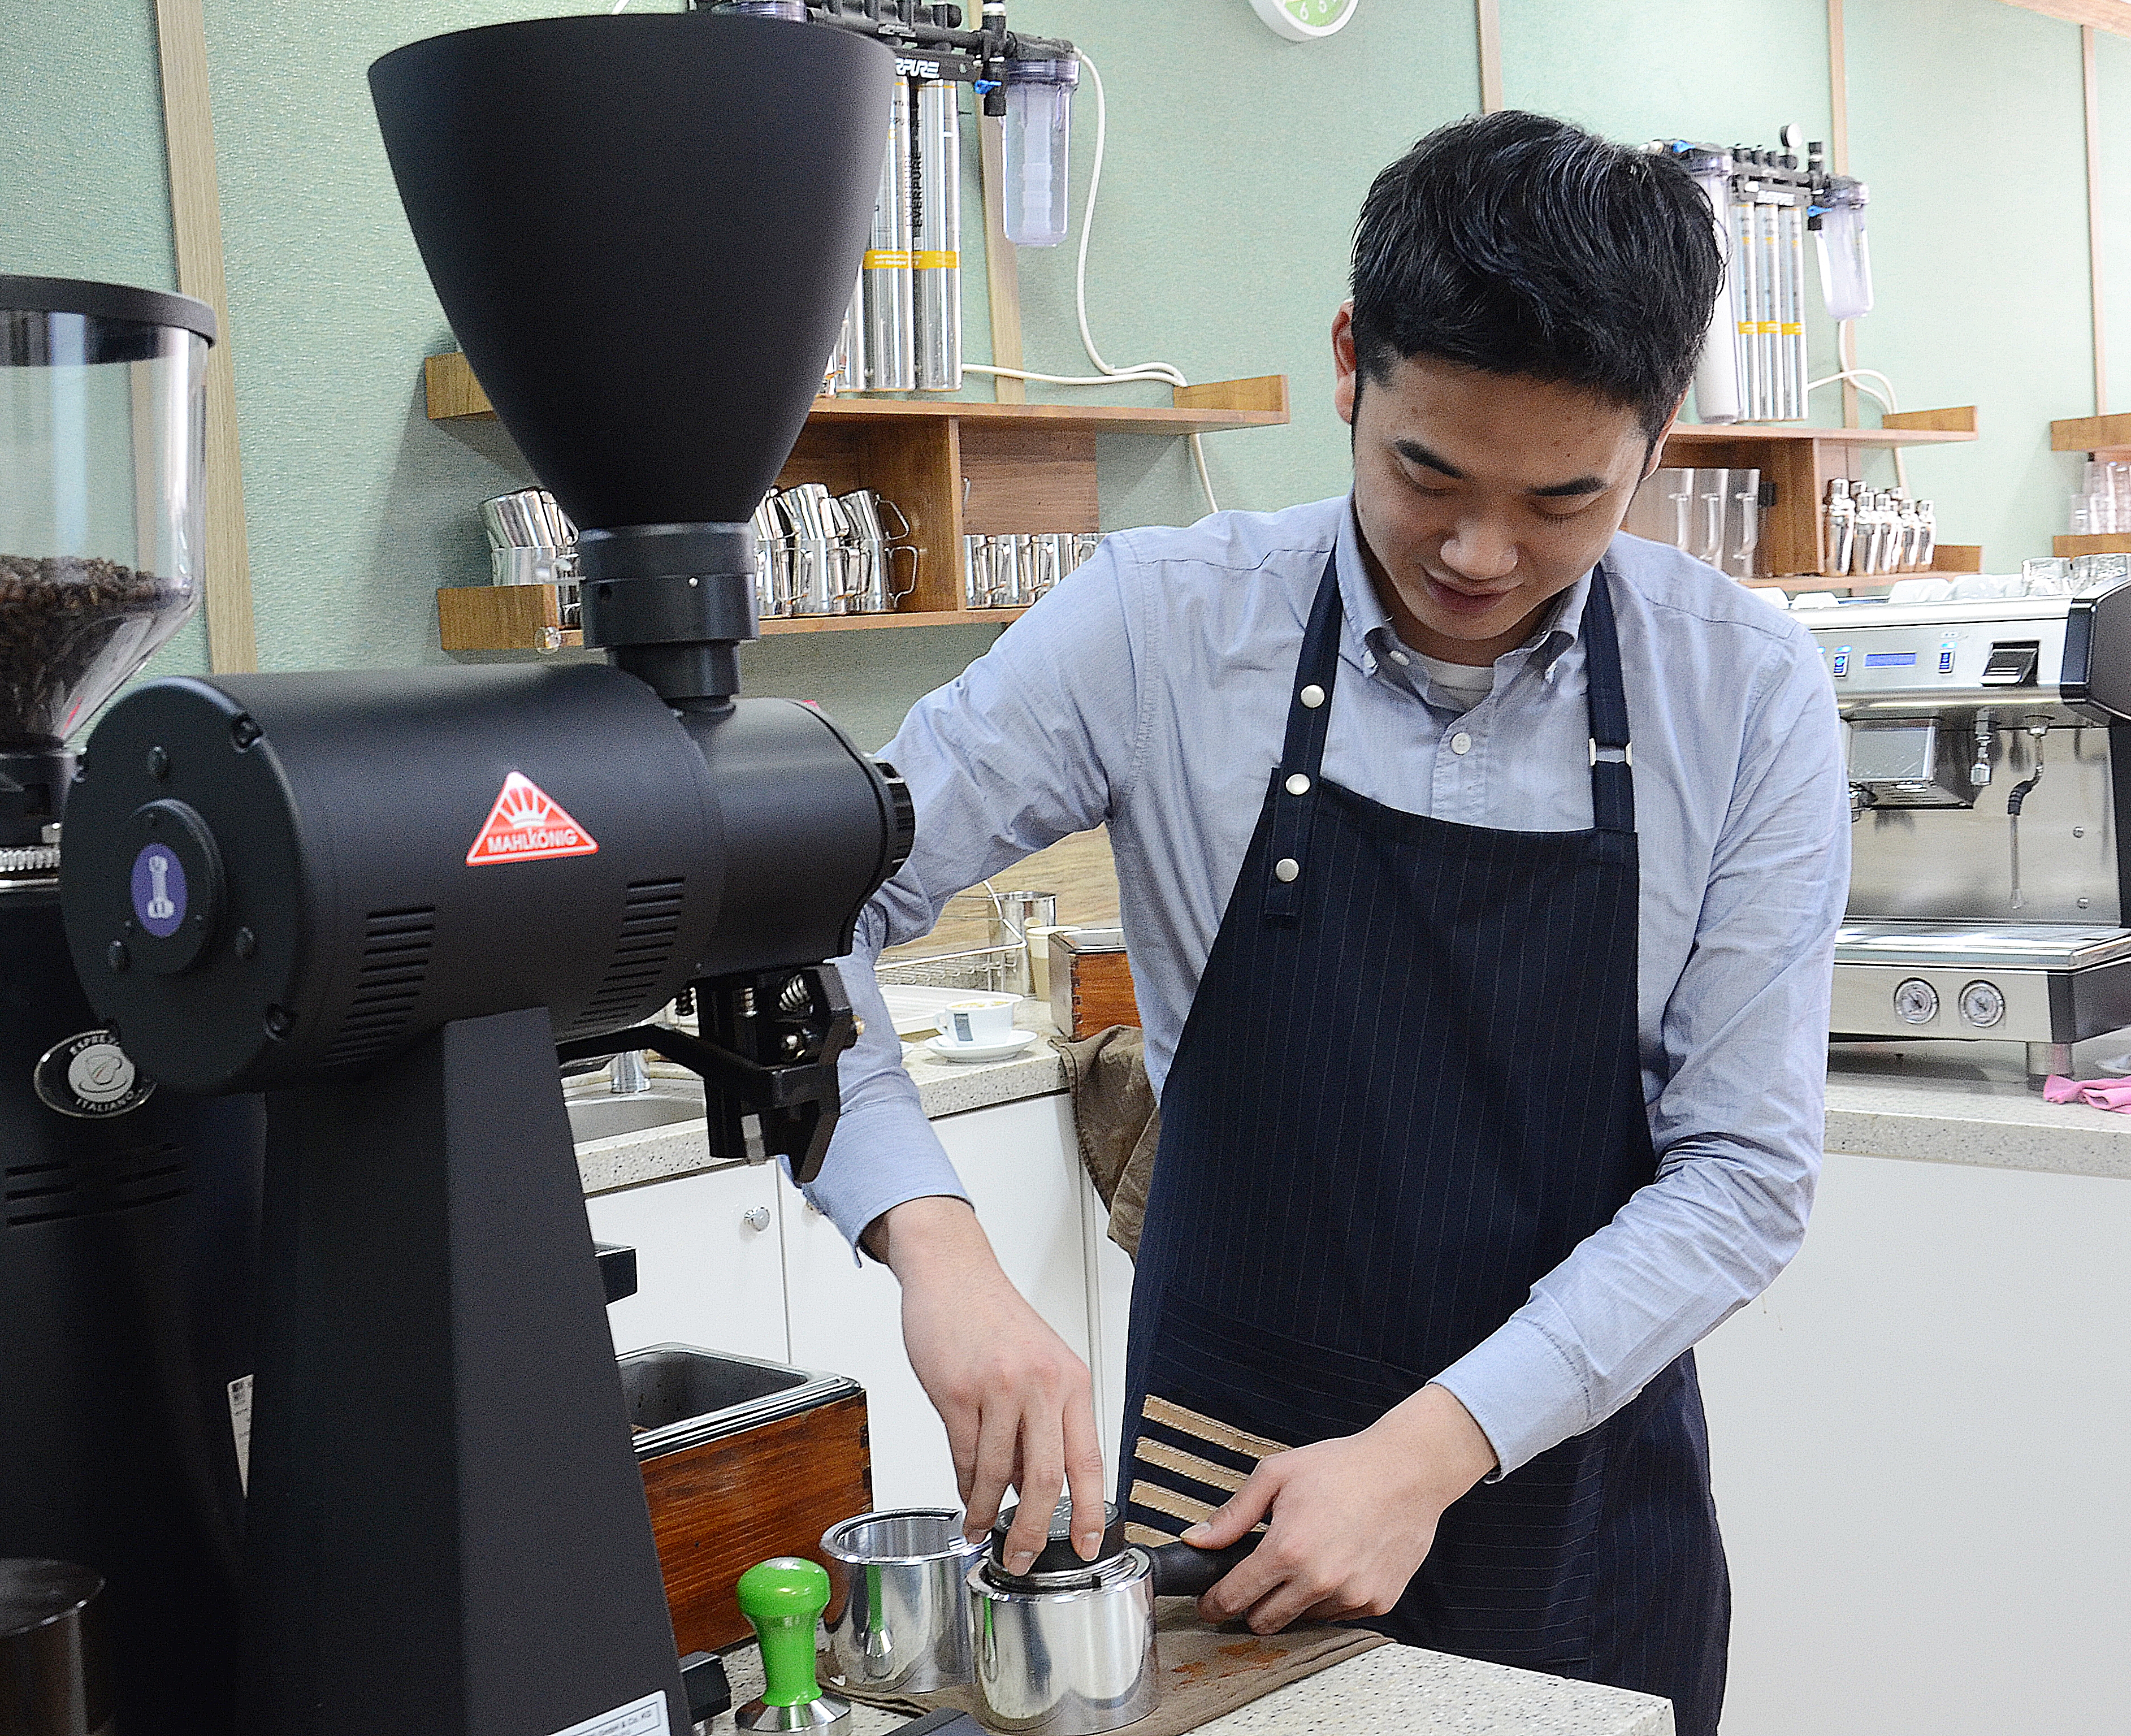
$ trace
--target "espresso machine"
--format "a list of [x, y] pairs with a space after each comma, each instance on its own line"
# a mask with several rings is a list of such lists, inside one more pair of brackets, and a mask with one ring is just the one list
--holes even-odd
[[[750, 518], [807, 416], [866, 244], [895, 57], [864, 36], [773, 18], [694, 12], [561, 17], [462, 31], [399, 49], [371, 68], [370, 87], [398, 190], [439, 300], [501, 420], [581, 533], [584, 636], [610, 663], [168, 679], [134, 687], [98, 723], [69, 794], [59, 889], [69, 957], [103, 1029], [164, 1101], [207, 1113], [266, 1094], [267, 1129], [238, 1614], [217, 1625], [237, 1653], [234, 1718], [181, 1727], [275, 1736], [678, 1736], [697, 1714], [678, 1666], [560, 1089], [558, 1062], [651, 1048], [702, 1074], [715, 1155], [785, 1158], [802, 1180], [819, 1167], [838, 1115], [836, 1064], [857, 1026], [833, 967], [867, 899], [908, 853], [913, 813], [902, 783], [809, 706], [739, 697], [737, 645], [756, 635]], [[697, 1008], [697, 1034], [647, 1022], [684, 993]]]
[[2131, 867], [2124, 825], [2131, 815], [2131, 584], [2116, 580], [2071, 597], [1918, 603], [1852, 602], [1796, 611], [1819, 645], [1846, 728], [1855, 852], [1849, 906], [1836, 944], [1831, 1029], [1836, 1038], [1993, 1040], [2024, 1043], [2030, 1078], [2071, 1072], [2072, 1044], [2131, 1026]]
[[[96, 1671], [125, 1736], [226, 1736], [234, 1715], [240, 1534], [254, 1350], [252, 1316], [264, 1119], [256, 1097], [188, 1098], [164, 1088], [84, 995], [65, 940], [60, 889], [75, 760], [69, 739], [196, 609], [202, 582], [204, 368], [216, 323], [209, 308], [181, 296], [103, 283], [0, 276], [0, 1580], [86, 1585], [111, 1667]], [[16, 1702], [0, 1691], [0, 1728], [45, 1729]], [[41, 1623], [23, 1644], [50, 1638]]]

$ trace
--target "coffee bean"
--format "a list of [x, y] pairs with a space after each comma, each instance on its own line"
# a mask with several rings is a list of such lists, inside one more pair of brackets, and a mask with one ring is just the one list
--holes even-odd
[[185, 598], [180, 583], [140, 572], [99, 557], [0, 555], [0, 751], [55, 747], [79, 721], [84, 698], [98, 698], [135, 671], [156, 639], [156, 622], [183, 607]]

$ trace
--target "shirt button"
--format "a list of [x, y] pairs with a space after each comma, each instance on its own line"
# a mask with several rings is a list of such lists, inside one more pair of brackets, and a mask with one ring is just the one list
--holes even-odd
[[1472, 737], [1463, 731], [1453, 736], [1449, 744], [1453, 753], [1461, 756], [1468, 753], [1473, 746]]
[[1282, 858], [1276, 863], [1274, 869], [1275, 876], [1282, 883], [1291, 883], [1298, 878], [1300, 871], [1300, 863], [1294, 858]]
[[1402, 667], [1408, 666], [1410, 660], [1408, 655], [1402, 651], [1395, 650], [1388, 654], [1394, 663]]
[[1310, 779], [1305, 774], [1297, 773], [1290, 776], [1286, 779], [1285, 787], [1288, 794], [1294, 796], [1300, 796], [1306, 793], [1310, 787]]
[[1305, 707], [1315, 709], [1324, 704], [1326, 696], [1324, 690], [1320, 686], [1312, 683], [1301, 688], [1298, 698]]

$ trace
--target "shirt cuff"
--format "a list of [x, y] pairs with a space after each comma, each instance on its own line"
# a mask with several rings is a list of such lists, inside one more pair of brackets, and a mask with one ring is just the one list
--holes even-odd
[[941, 1196], [968, 1200], [968, 1195], [931, 1125], [914, 1103], [889, 1100], [847, 1111], [840, 1119], [830, 1157], [815, 1181], [801, 1190], [810, 1202], [828, 1216], [858, 1252], [860, 1235], [882, 1214], [912, 1199]]
[[1553, 1446], [1588, 1427], [1589, 1403], [1585, 1384], [1572, 1363], [1540, 1326], [1520, 1315], [1513, 1318], [1429, 1383], [1443, 1387], [1460, 1401], [1485, 1434], [1496, 1455], [1499, 1467], [1484, 1480], [1498, 1480]]

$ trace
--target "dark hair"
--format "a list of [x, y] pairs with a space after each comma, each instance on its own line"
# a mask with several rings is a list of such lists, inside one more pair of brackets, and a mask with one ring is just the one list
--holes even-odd
[[1353, 258], [1353, 332], [1362, 374], [1383, 384], [1392, 358], [1425, 356], [1489, 372], [1573, 385], [1633, 409], [1654, 442], [1690, 381], [1722, 280], [1722, 263], [1708, 202], [1683, 169], [1663, 155], [1617, 145], [1552, 117], [1510, 110], [1439, 128], [1376, 177], [1357, 223]]

